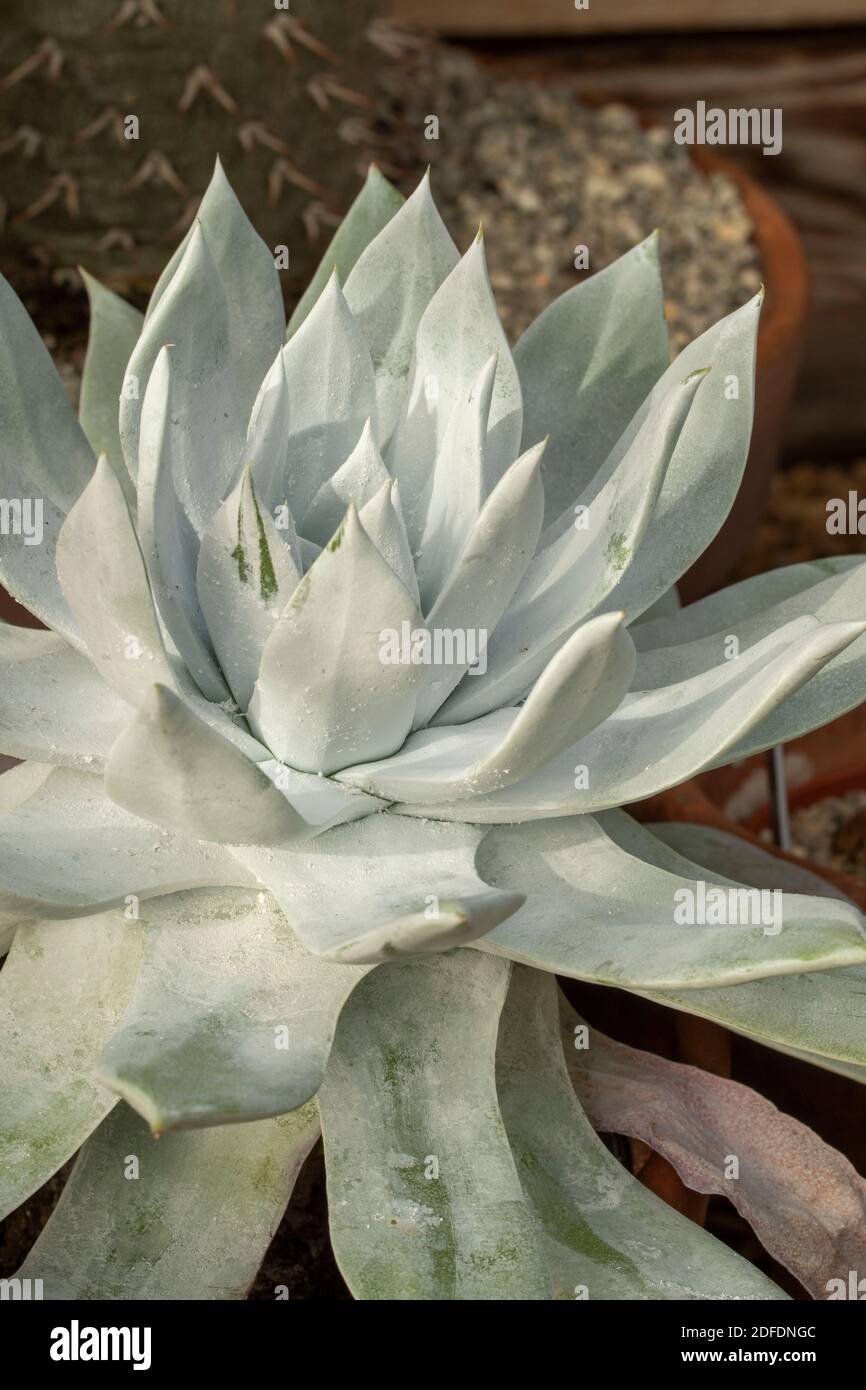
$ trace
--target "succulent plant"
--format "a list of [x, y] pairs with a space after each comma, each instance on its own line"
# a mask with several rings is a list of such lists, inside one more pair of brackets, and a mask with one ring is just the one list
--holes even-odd
[[[488, 286], [481, 235], [461, 257], [437, 214], [427, 178], [404, 204], [373, 169], [286, 330], [276, 268], [218, 167], [195, 222], [140, 315], [95, 281], [79, 425], [39, 337], [9, 286], [1, 290], [3, 582], [51, 631], [2, 627], [2, 752], [24, 760], [0, 780], [0, 874], [5, 942], [0, 1139], [3, 1211], [23, 1201], [81, 1149], [60, 1201], [21, 1270], [53, 1298], [234, 1298], [248, 1289], [310, 1146], [323, 1130], [334, 1252], [352, 1292], [361, 1299], [783, 1298], [766, 1277], [640, 1185], [595, 1136], [580, 1101], [603, 1128], [647, 1133], [695, 1185], [728, 1191], [775, 1253], [817, 1292], [864, 1247], [865, 1186], [844, 1158], [743, 1087], [609, 1043], [558, 1005], [556, 974], [626, 990], [709, 1019], [843, 1075], [866, 1079], [866, 1044], [858, 1020], [866, 963], [863, 918], [807, 871], [694, 825], [644, 828], [620, 808], [707, 768], [787, 740], [859, 703], [864, 688], [866, 569], [860, 560], [794, 565], [679, 609], [673, 585], [718, 530], [738, 487], [750, 436], [758, 298], [669, 360], [655, 242], [651, 239], [553, 303], [510, 351]], [[681, 925], [677, 895], [735, 892], [747, 885], [783, 891], [779, 924]], [[735, 1182], [721, 1160], [740, 1154], [745, 1172]]]

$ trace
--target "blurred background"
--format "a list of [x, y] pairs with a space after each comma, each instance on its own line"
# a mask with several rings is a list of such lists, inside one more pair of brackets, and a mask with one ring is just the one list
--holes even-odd
[[[777, 565], [866, 550], [866, 536], [827, 533], [827, 502], [866, 485], [866, 0], [586, 0], [182, 0], [4, 0], [0, 47], [0, 268], [26, 302], [75, 401], [86, 344], [88, 308], [79, 265], [142, 308], [162, 266], [188, 229], [218, 153], [246, 210], [270, 247], [288, 252], [283, 284], [288, 308], [296, 302], [372, 160], [406, 193], [431, 164], [436, 199], [460, 245], [467, 246], [483, 219], [492, 283], [512, 339], [554, 297], [659, 228], [671, 348], [677, 350], [764, 285], [755, 434], [741, 498], [719, 541], [681, 586], [685, 599]], [[750, 1043], [689, 1032], [690, 1025], [607, 990], [606, 1028], [624, 1039], [748, 1080], [866, 1168], [863, 1126], [852, 1136], [851, 1116], [863, 1102], [852, 1082], [781, 1059]], [[866, 721], [857, 713], [791, 754], [791, 781], [804, 808], [795, 824], [795, 850], [866, 895]], [[264, 1299], [282, 1278], [298, 1297], [345, 1297], [324, 1233], [321, 1165], [309, 1164], [257, 1288]], [[684, 146], [673, 140], [676, 111], [708, 107], [782, 112], [782, 145], [777, 155], [743, 144]], [[767, 837], [767, 773], [758, 766], [737, 770], [733, 782], [702, 786], [722, 811]], [[12, 1269], [60, 1187], [56, 1185], [0, 1235], [0, 1266]], [[717, 1199], [709, 1212], [709, 1227], [752, 1257], [766, 1261], [746, 1227]], [[656, 1162], [656, 1188], [699, 1220], [707, 1217], [705, 1199], [668, 1189]], [[28, 620], [4, 595], [3, 616]], [[594, 1022], [593, 1000], [582, 998], [581, 1009]], [[655, 1163], [632, 1148], [631, 1161]]]

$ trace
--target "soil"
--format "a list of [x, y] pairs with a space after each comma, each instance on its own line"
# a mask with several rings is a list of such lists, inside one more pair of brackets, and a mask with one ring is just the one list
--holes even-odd
[[[420, 54], [415, 64], [388, 71], [386, 78], [394, 135], [393, 163], [406, 169], [398, 181], [407, 193], [415, 185], [419, 168], [431, 164], [433, 193], [444, 219], [461, 247], [468, 245], [483, 222], [491, 280], [505, 328], [513, 339], [557, 296], [620, 256], [658, 228], [668, 322], [675, 351], [751, 297], [761, 285], [760, 258], [736, 184], [722, 174], [701, 174], [667, 128], [644, 129], [629, 107], [613, 103], [594, 108], [582, 104], [566, 86], [499, 78], [460, 50], [433, 48]], [[574, 267], [578, 246], [588, 248], [590, 265], [584, 273]], [[433, 116], [439, 122], [436, 139], [425, 138]]]

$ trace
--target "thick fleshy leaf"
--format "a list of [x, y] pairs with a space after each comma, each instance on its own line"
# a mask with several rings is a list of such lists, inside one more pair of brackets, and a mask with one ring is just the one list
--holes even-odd
[[461, 951], [434, 959], [381, 966], [360, 983], [343, 1010], [319, 1099], [328, 1175], [331, 1240], [342, 1272], [357, 1299], [406, 1301], [545, 1300], [551, 1295], [531, 1215], [523, 1194], [500, 1113], [495, 1084], [495, 1052], [499, 1020], [510, 972], [502, 962]]
[[682, 608], [676, 584], [672, 585], [647, 609], [635, 618], [632, 625], [637, 627], [647, 622], [654, 621], [659, 618], [675, 616]]
[[[344, 463], [355, 448], [369, 420], [374, 439], [379, 438], [373, 366], [368, 345], [345, 300], [338, 278], [334, 273], [303, 325], [280, 352], [283, 380], [275, 362], [253, 407], [250, 438], [265, 437], [268, 443], [260, 461], [252, 457], [256, 487], [263, 504], [272, 512], [286, 504], [295, 520], [304, 516], [320, 489]], [[287, 406], [289, 427], [279, 450], [277, 425], [285, 416]]]
[[608, 267], [565, 293], [544, 310], [518, 341], [514, 356], [524, 393], [524, 448], [549, 432], [551, 439], [543, 468], [548, 523], [556, 519], [588, 485], [650, 391], [669, 365], [670, 353], [665, 322], [656, 233]]
[[135, 489], [124, 460], [119, 431], [119, 403], [126, 367], [141, 333], [144, 317], [139, 311], [82, 269], [81, 273], [90, 304], [90, 322], [87, 351], [82, 372], [79, 409], [79, 421], [96, 455], [105, 453], [123, 489], [130, 508], [135, 507]]
[[479, 236], [432, 298], [420, 320], [410, 374], [408, 398], [385, 455], [391, 472], [399, 479], [407, 529], [414, 549], [423, 535], [433, 466], [447, 437], [451, 418], [464, 394], [468, 392], [491, 355], [498, 357], [488, 425], [488, 464], [491, 478], [498, 479], [519, 454], [522, 423], [522, 404], [519, 380], [498, 315], [488, 279], [482, 240]]
[[259, 506], [249, 466], [239, 483], [216, 514], [200, 545], [196, 580], [199, 602], [221, 667], [239, 707], [246, 710], [251, 698], [265, 643], [300, 580], [300, 561], [279, 535], [269, 514]]
[[174, 678], [165, 652], [141, 551], [120, 483], [104, 454], [87, 486], [67, 517], [57, 544], [57, 567], [61, 586], [85, 641], [88, 656], [107, 683], [131, 704], [136, 705], [155, 680], [173, 686]]
[[161, 349], [153, 365], [142, 411], [138, 459], [138, 534], [160, 615], [186, 666], [204, 696], [216, 702], [229, 698], [229, 691], [218, 664], [197, 595], [196, 576], [199, 538], [181, 505], [174, 482], [173, 461], [176, 439], [174, 417], [185, 407], [173, 394], [173, 366], [170, 348]]
[[[639, 991], [664, 1004], [717, 1022], [775, 1049], [862, 1082], [866, 1081], [866, 1034], [862, 1026], [863, 1001], [866, 996], [866, 966], [815, 972], [813, 959], [804, 963], [808, 972], [752, 981], [735, 987], [669, 991], [662, 993]], [[683, 851], [694, 852], [717, 867], [713, 874], [715, 881], [728, 882], [719, 871], [736, 872], [736, 881], [761, 888], [771, 884], [792, 894], [807, 891], [833, 898], [837, 892], [823, 879], [740, 840], [733, 846], [722, 832], [708, 832], [705, 827], [670, 825], [653, 827], [653, 833], [622, 813], [612, 812], [600, 818], [608, 832], [631, 852], [664, 869], [704, 874], [706, 869], [683, 857]]]
[[535, 1217], [555, 1299], [623, 1300], [760, 1299], [785, 1297], [764, 1276], [634, 1180], [597, 1139], [574, 1096], [560, 1040], [555, 981], [539, 972], [516, 966], [500, 1025], [497, 1059], [497, 1087], [508, 1136], [526, 1196]]
[[252, 730], [279, 758], [298, 770], [327, 774], [363, 759], [382, 756], [399, 747], [410, 728], [423, 668], [406, 662], [387, 663], [388, 649], [382, 634], [399, 633], [405, 623], [411, 631], [423, 625], [415, 603], [363, 530], [353, 503], [341, 528], [309, 569], [267, 640], [249, 713]]
[[618, 705], [629, 685], [634, 665], [634, 647], [618, 615], [604, 615], [584, 625], [550, 663], [522, 708], [499, 711], [469, 724], [427, 730], [413, 735], [393, 758], [348, 769], [338, 779], [393, 801], [433, 803], [488, 793], [528, 777], [605, 719]]
[[387, 442], [401, 412], [407, 393], [413, 348], [420, 319], [430, 300], [459, 260], [459, 254], [437, 210], [431, 194], [429, 171], [413, 194], [361, 254], [344, 283], [346, 300], [369, 344], [375, 371], [381, 441]]
[[395, 482], [384, 485], [360, 510], [359, 518], [365, 531], [389, 567], [403, 584], [416, 606], [420, 608], [420, 596], [417, 577], [399, 499], [399, 484]]
[[612, 472], [605, 467], [580, 497], [581, 513], [571, 510], [564, 516], [564, 528], [533, 558], [509, 607], [491, 639], [487, 674], [456, 692], [450, 704], [455, 720], [470, 719], [521, 697], [579, 622], [599, 611], [634, 558], [650, 522], [670, 462], [706, 372], [694, 372], [687, 380], [676, 382], [658, 398], [629, 449]]
[[0, 581], [9, 592], [45, 623], [79, 645], [76, 625], [56, 576], [55, 551], [63, 520], [89, 480], [94, 466], [94, 455], [70, 405], [64, 386], [34, 325], [8, 283], [0, 275], [0, 399], [3, 403], [3, 428], [0, 437], [0, 495], [9, 506], [9, 522], [0, 529]]
[[310, 283], [291, 316], [288, 329], [289, 338], [297, 331], [322, 293], [335, 270], [343, 283], [366, 248], [381, 232], [404, 204], [403, 196], [381, 173], [375, 165], [371, 165], [364, 185], [336, 231]]
[[[18, 1274], [41, 1279], [46, 1300], [240, 1300], [246, 1295], [279, 1222], [299, 1171], [320, 1131], [313, 1103], [291, 1114], [252, 1124], [163, 1136], [158, 1142], [150, 1136], [141, 1118], [120, 1104], [84, 1146], [58, 1204]], [[138, 1161], [133, 1180], [130, 1159]]]
[[[866, 961], [866, 936], [861, 915], [853, 905], [834, 900], [785, 893], [775, 900], [729, 898], [726, 881], [696, 867], [692, 877], [658, 868], [618, 845], [594, 816], [491, 829], [476, 856], [482, 879], [504, 890], [521, 888], [528, 903], [477, 945], [546, 971], [624, 988], [684, 990], [691, 996], [703, 987], [743, 982], [768, 976], [827, 969]], [[724, 924], [705, 905], [713, 901], [712, 888], [724, 892]], [[687, 924], [690, 904], [696, 921]]]
[[108, 687], [91, 664], [57, 634], [0, 623], [0, 751], [17, 757], [98, 772], [113, 742], [130, 717], [129, 706]]
[[[640, 652], [635, 685], [643, 689], [670, 681], [672, 673], [688, 676], [715, 664], [735, 637], [741, 652], [794, 618], [810, 613], [824, 622], [866, 620], [866, 559], [850, 556], [810, 562], [755, 576], [683, 609], [679, 616], [658, 620], [641, 628], [635, 639]], [[727, 757], [732, 761], [800, 736], [856, 707], [862, 701], [866, 680], [866, 636], [848, 647], [799, 691], [766, 717]]]
[[143, 331], [127, 369], [120, 414], [120, 435], [130, 475], [137, 477], [140, 412], [153, 363], [163, 344], [175, 343], [179, 411], [174, 442], [173, 480], [199, 534], [223, 497], [240, 456], [250, 410], [260, 384], [283, 339], [285, 323], [280, 282], [273, 255], [252, 227], [217, 160], [212, 179], [202, 200], [195, 223], [160, 278], [149, 305]]
[[840, 651], [862, 634], [863, 623], [822, 624], [803, 616], [757, 644], [739, 657], [677, 684], [630, 694], [602, 725], [531, 776], [495, 792], [454, 803], [416, 803], [398, 808], [404, 814], [468, 820], [478, 823], [505, 823], [596, 811], [641, 799], [682, 781], [722, 759], [765, 715], [797, 690]]
[[250, 883], [250, 877], [240, 864], [218, 846], [162, 831], [126, 812], [109, 799], [99, 777], [67, 769], [27, 763], [5, 772], [0, 780], [0, 910], [27, 917], [64, 918], [129, 904], [131, 895], [138, 899], [200, 886]]
[[149, 901], [140, 914], [145, 933], [143, 964], [130, 1006], [97, 1060], [96, 1075], [145, 1118], [154, 1132], [254, 1121], [296, 1109], [315, 1094], [321, 1081], [340, 1009], [365, 970], [333, 965], [304, 951], [270, 894], [235, 890], [182, 893]]
[[[423, 728], [473, 663], [468, 640], [473, 635], [476, 658], [486, 651], [487, 643], [507, 607], [531, 559], [540, 533], [544, 499], [539, 470], [545, 443], [530, 449], [509, 468], [485, 503], [442, 590], [427, 617], [427, 626], [434, 632], [464, 634], [465, 644], [463, 659], [439, 662], [432, 670], [418, 700], [414, 728]], [[471, 681], [484, 679], [481, 674], [472, 674]]]
[[488, 887], [475, 869], [475, 854], [483, 833], [470, 826], [421, 825], [382, 814], [336, 828], [296, 850], [239, 848], [234, 851], [240, 862], [273, 894], [303, 945], [314, 953], [349, 963], [373, 962], [447, 950], [478, 938], [519, 908], [525, 899], [520, 891], [501, 893]]
[[133, 988], [141, 954], [141, 938], [136, 922], [125, 921], [121, 912], [63, 922], [30, 922], [19, 927], [14, 943], [0, 974], [0, 1009], [3, 1019], [0, 1050], [0, 1220], [40, 1187], [78, 1148], [114, 1105], [116, 1099], [92, 1077], [92, 1068], [99, 1051], [119, 1021]]
[[[803, 865], [780, 859], [746, 839], [713, 827], [674, 822], [648, 824], [645, 830], [672, 850], [669, 863], [660, 864], [662, 858], [654, 846], [650, 861], [675, 871], [691, 870], [697, 865], [710, 870], [716, 879], [768, 889], [782, 888], [787, 892], [834, 898], [849, 902], [843, 891]], [[642, 843], [634, 850], [642, 857], [642, 851], [647, 843], [645, 833], [641, 832]], [[622, 817], [613, 812], [621, 822]]]
[[488, 491], [486, 471], [487, 433], [497, 362], [495, 354], [481, 368], [469, 390], [458, 399], [442, 446], [433, 466], [430, 497], [418, 557], [418, 570], [425, 612], [432, 607], [457, 563], [464, 545], [477, 519]]
[[368, 419], [357, 444], [344, 464], [322, 484], [305, 515], [302, 528], [305, 537], [323, 546], [329, 542], [341, 523], [349, 504], [354, 501], [359, 510], [387, 485], [390, 489], [391, 480], [374, 440], [370, 421]]
[[105, 787], [113, 802], [145, 820], [201, 839], [226, 844], [274, 844], [313, 833], [305, 820], [264, 771], [217, 731], [195, 715], [188, 706], [164, 686], [155, 685], [114, 746], [106, 762]]
[[712, 327], [686, 347], [659, 381], [611, 453], [606, 465], [612, 468], [627, 451], [656, 400], [670, 389], [672, 382], [687, 379], [692, 372], [712, 368], [697, 395], [670, 462], [658, 501], [639, 551], [608, 598], [609, 607], [624, 609], [632, 619], [642, 613], [685, 573], [717, 534], [736, 497], [748, 454], [753, 414], [757, 331], [763, 292]]
[[[569, 1068], [581, 1102], [595, 1128], [641, 1139], [670, 1162], [689, 1189], [726, 1197], [750, 1224], [766, 1250], [798, 1279], [814, 1298], [826, 1298], [831, 1279], [841, 1279], [847, 1288], [848, 1270], [862, 1267], [866, 1254], [866, 1183], [847, 1159], [810, 1130], [745, 1085], [614, 1042], [592, 1028], [587, 1048], [569, 1050]], [[564, 1021], [563, 1042], [573, 1041], [576, 1014]]]

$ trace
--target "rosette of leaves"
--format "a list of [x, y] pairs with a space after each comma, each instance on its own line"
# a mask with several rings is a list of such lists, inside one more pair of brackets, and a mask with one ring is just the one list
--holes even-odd
[[[583, 1110], [642, 1134], [641, 1076], [654, 1140], [705, 1191], [728, 1155], [749, 1152], [742, 1183], [728, 1186], [775, 1253], [815, 1288], [863, 1242], [863, 1185], [846, 1161], [756, 1096], [736, 1105], [724, 1082], [668, 1063], [646, 1082], [648, 1059], [595, 1038], [583, 1053], [571, 1018], [561, 1047], [555, 974], [617, 987], [723, 1023], [768, 1045], [862, 1080], [866, 1045], [859, 1019], [866, 955], [862, 916], [803, 872], [692, 826], [653, 833], [619, 808], [709, 768], [798, 735], [858, 703], [864, 690], [866, 570], [861, 560], [800, 565], [758, 577], [678, 611], [672, 585], [714, 536], [735, 497], [750, 440], [758, 299], [718, 323], [669, 364], [656, 250], [652, 239], [552, 304], [511, 351], [497, 319], [480, 237], [461, 256], [437, 214], [426, 179], [404, 205], [374, 169], [286, 330], [276, 269], [218, 166], [196, 222], [159, 281], [145, 317], [91, 280], [91, 335], [78, 422], [37, 333], [8, 285], [2, 286], [2, 493], [43, 505], [42, 544], [2, 535], [2, 581], [50, 630], [2, 629], [2, 750], [24, 761], [1, 777], [0, 843], [3, 922], [2, 1198], [8, 1211], [81, 1149], [59, 1204], [22, 1268], [53, 1298], [233, 1298], [249, 1287], [305, 1156], [323, 1131], [334, 1252], [358, 1299], [781, 1298], [764, 1276], [648, 1192], [600, 1144]], [[676, 924], [675, 895], [700, 883], [784, 888], [782, 928]], [[484, 634], [483, 661], [457, 646], [436, 665], [434, 636]], [[408, 634], [409, 657], [382, 658], [388, 636]]]

